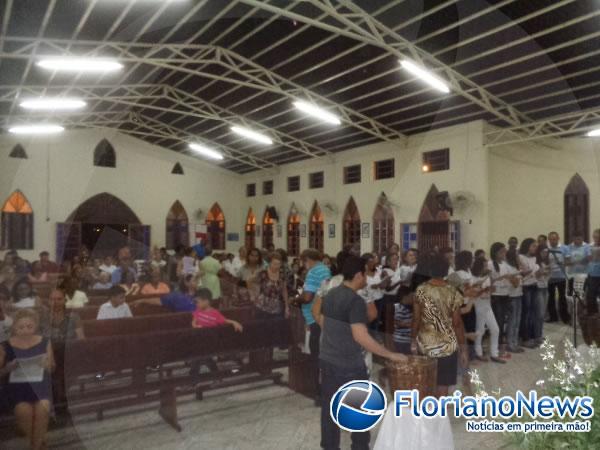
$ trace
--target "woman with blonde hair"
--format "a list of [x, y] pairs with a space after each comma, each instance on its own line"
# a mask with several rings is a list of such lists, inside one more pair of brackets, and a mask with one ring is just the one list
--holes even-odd
[[[46, 449], [46, 436], [49, 418], [51, 390], [49, 373], [54, 369], [54, 359], [51, 345], [48, 339], [38, 333], [39, 319], [37, 313], [30, 309], [21, 309], [15, 313], [11, 338], [0, 346], [0, 376], [8, 374], [8, 382], [6, 391], [10, 404], [14, 409], [17, 425], [26, 437], [32, 450]], [[33, 359], [39, 364], [39, 374], [25, 373], [19, 366], [19, 360]]]

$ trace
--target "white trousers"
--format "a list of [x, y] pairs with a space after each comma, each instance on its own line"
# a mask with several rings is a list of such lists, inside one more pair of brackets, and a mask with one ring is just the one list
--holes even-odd
[[499, 329], [491, 305], [490, 298], [486, 299], [479, 299], [475, 301], [476, 321], [476, 330], [475, 351], [478, 356], [483, 356], [482, 341], [486, 326], [489, 331], [491, 336], [490, 347], [490, 352], [492, 357], [498, 357], [498, 351]]

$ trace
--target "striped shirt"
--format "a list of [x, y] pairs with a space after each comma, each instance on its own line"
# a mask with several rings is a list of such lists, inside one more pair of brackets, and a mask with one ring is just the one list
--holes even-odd
[[[395, 307], [395, 311], [394, 318], [396, 322], [398, 321], [412, 323], [412, 308], [410, 305], [406, 305], [399, 303], [394, 305]], [[410, 325], [405, 327], [398, 327], [397, 324], [394, 328], [393, 338], [395, 342], [400, 343], [411, 343], [411, 329]]]

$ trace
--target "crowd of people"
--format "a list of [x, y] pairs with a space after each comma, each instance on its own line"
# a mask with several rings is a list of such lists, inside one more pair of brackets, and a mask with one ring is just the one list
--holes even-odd
[[[7, 251], [0, 266], [0, 374], [4, 379], [3, 391], [33, 449], [44, 448], [52, 394], [48, 380], [50, 372], [64, 370], [64, 342], [85, 337], [77, 310], [88, 305], [90, 295], [104, 294], [107, 300], [98, 310], [97, 320], [129, 317], [139, 304], [161, 305], [171, 311], [193, 313], [192, 327], [233, 326], [237, 332], [243, 332], [242, 324], [228, 319], [220, 312], [227, 307], [254, 307], [256, 319], [290, 317], [292, 308], [299, 308], [305, 323], [307, 351], [320, 368], [312, 374], [319, 393], [314, 402], [322, 407], [322, 448], [339, 448], [339, 428], [330, 420], [329, 403], [333, 394], [346, 381], [369, 378], [373, 354], [398, 362], [406, 362], [409, 354], [422, 355], [437, 359], [437, 395], [445, 395], [462, 375], [464, 388], [468, 389], [467, 369], [472, 361], [507, 364], [513, 354], [540, 346], [544, 338], [544, 323], [561, 320], [567, 324], [572, 320], [567, 294], [577, 280], [587, 279], [585, 314], [597, 314], [600, 291], [600, 230], [594, 231], [591, 245], [578, 236], [569, 244], [561, 244], [558, 232], [521, 240], [511, 236], [507, 243], [494, 242], [487, 253], [483, 250], [454, 252], [451, 248], [401, 251], [397, 244], [391, 245], [385, 255], [359, 254], [358, 246], [347, 246], [333, 258], [311, 248], [291, 260], [284, 249], [239, 248], [239, 254], [214, 254], [209, 245], [200, 243], [192, 247], [181, 247], [172, 252], [155, 247], [147, 261], [134, 260], [127, 246], [104, 258], [94, 258], [86, 248], [60, 266], [50, 260], [48, 252], [40, 253], [39, 260], [29, 263], [13, 251]], [[39, 356], [44, 376], [33, 382], [9, 382], [17, 370], [17, 359]], [[369, 433], [354, 433], [353, 448], [369, 448]], [[37, 287], [51, 284], [47, 298], [38, 295]], [[126, 302], [130, 296], [140, 296], [136, 301]], [[65, 396], [55, 388], [54, 396]]]

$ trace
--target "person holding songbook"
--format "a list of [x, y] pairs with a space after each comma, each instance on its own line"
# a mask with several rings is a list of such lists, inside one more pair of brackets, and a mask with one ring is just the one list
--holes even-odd
[[51, 390], [49, 373], [54, 369], [54, 359], [51, 345], [48, 339], [38, 333], [39, 321], [37, 313], [30, 309], [21, 309], [15, 313], [10, 339], [0, 346], [0, 377], [7, 377], [6, 394], [11, 405], [14, 409], [17, 425], [25, 436], [32, 450], [46, 449], [46, 437], [50, 407]]

